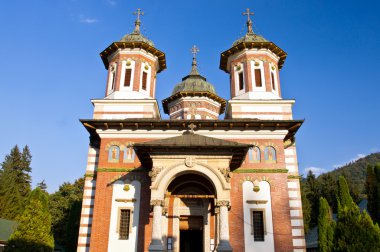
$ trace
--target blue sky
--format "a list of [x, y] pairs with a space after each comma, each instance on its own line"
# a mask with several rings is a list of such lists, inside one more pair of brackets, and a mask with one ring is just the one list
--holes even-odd
[[245, 18], [241, 14], [247, 7], [254, 11], [254, 31], [274, 42], [289, 54], [280, 75], [283, 98], [295, 98], [294, 119], [306, 119], [297, 136], [297, 142], [300, 173], [305, 173], [305, 169], [312, 167], [317, 171], [328, 170], [369, 153], [380, 151], [379, 111], [380, 75], [378, 68], [380, 57], [380, 16], [378, 12], [380, 5], [379, 1], [325, 1], [319, 0], [297, 1], [293, 0], [261, 1], [224, 1], [220, 0], [166, 1], [153, 0], [135, 1], [107, 0], [41, 0], [27, 1], [14, 0], [0, 2], [0, 113], [2, 117], [0, 125], [0, 161], [15, 144], [30, 146], [33, 156], [32, 168], [33, 186], [44, 178], [50, 192], [55, 191], [64, 181], [72, 181], [85, 173], [88, 139], [88, 134], [78, 119], [92, 117], [92, 106], [89, 99], [104, 97], [107, 73], [99, 56], [100, 52], [110, 44], [133, 30], [134, 17], [131, 13], [140, 7], [144, 12], [142, 32], [153, 41], [158, 49], [166, 53], [167, 67], [157, 78], [157, 98], [159, 102], [170, 95], [173, 87], [190, 71], [191, 59], [190, 47], [195, 44], [199, 47], [198, 62], [201, 73], [216, 87], [218, 94], [229, 100], [229, 76], [219, 69], [220, 53], [229, 48], [234, 41], [245, 33]]

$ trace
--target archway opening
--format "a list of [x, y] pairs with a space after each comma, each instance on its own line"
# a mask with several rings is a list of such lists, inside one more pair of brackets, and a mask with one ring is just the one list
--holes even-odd
[[[214, 209], [214, 200], [216, 197], [216, 190], [214, 185], [208, 178], [196, 173], [185, 173], [177, 176], [169, 185], [166, 192], [166, 196], [169, 197], [169, 215], [174, 216], [173, 221], [178, 223], [173, 225], [173, 235], [178, 238], [178, 247], [180, 252], [195, 251], [207, 251], [206, 247], [210, 247], [210, 238], [213, 239], [215, 231], [209, 232], [215, 228]], [[212, 238], [210, 235], [212, 232]]]

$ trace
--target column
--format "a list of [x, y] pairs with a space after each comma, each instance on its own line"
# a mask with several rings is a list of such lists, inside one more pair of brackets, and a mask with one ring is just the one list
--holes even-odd
[[217, 251], [219, 252], [223, 251], [224, 252], [232, 252], [232, 247], [230, 246], [229, 239], [229, 232], [228, 213], [228, 209], [231, 203], [227, 200], [219, 200], [218, 202], [217, 200], [217, 205], [219, 208], [219, 243], [217, 247]]
[[149, 247], [149, 251], [164, 251], [163, 245], [162, 242], [162, 232], [161, 227], [162, 223], [161, 218], [162, 220], [162, 208], [164, 205], [164, 200], [151, 200], [150, 204], [153, 206], [153, 221], [152, 234], [152, 238], [151, 243]]

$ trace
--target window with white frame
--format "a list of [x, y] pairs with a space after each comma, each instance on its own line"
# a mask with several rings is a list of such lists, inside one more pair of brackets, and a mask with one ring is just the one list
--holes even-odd
[[263, 61], [255, 60], [256, 61], [251, 61], [251, 65], [252, 83], [252, 90], [259, 91], [265, 91], [265, 83], [264, 66]]
[[118, 224], [117, 231], [119, 235], [119, 239], [122, 240], [128, 240], [131, 232], [132, 232], [132, 216], [133, 212], [132, 209], [128, 208], [120, 208], [119, 211], [118, 220]]
[[108, 93], [110, 93], [110, 92], [115, 90], [115, 87], [117, 65], [118, 64], [114, 63], [110, 65], [109, 69], [109, 73], [108, 88]]
[[271, 85], [272, 91], [273, 91], [277, 92], [278, 88], [277, 79], [277, 74], [275, 66], [272, 64], [270, 64], [270, 69]]
[[133, 60], [127, 59], [129, 60], [123, 61], [122, 65], [120, 83], [120, 90], [132, 90], [133, 86], [134, 76], [134, 71], [135, 63]]
[[140, 90], [144, 93], [149, 94], [150, 84], [151, 68], [148, 63], [143, 63], [141, 67], [141, 81]]
[[243, 67], [243, 63], [241, 63], [235, 66], [235, 83], [236, 95], [239, 95], [244, 93], [245, 91], [245, 80]]
[[266, 232], [265, 225], [265, 210], [263, 209], [252, 209], [251, 212], [251, 232], [253, 235], [255, 243], [256, 242], [260, 241], [264, 241]]

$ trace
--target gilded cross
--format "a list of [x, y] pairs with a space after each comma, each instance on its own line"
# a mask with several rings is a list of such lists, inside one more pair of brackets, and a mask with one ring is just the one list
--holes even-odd
[[194, 130], [197, 126], [195, 124], [191, 123], [191, 124], [187, 126], [190, 128], [191, 133], [194, 133]]
[[199, 51], [199, 50], [194, 44], [193, 47], [191, 49], [191, 53], [193, 54], [193, 58], [196, 58], [196, 56]]
[[144, 11], [143, 13], [139, 7], [136, 12], [133, 12], [134, 15], [137, 15], [137, 21], [140, 21], [140, 15], [143, 16], [144, 15]]
[[254, 13], [255, 12], [250, 12], [249, 8], [247, 8], [245, 13], [244, 11], [242, 14], [247, 16], [247, 20], [248, 22], [251, 21], [250, 18], [251, 14], [253, 17]]

